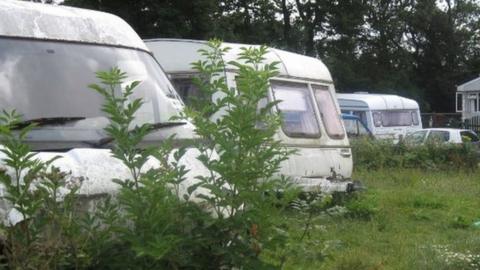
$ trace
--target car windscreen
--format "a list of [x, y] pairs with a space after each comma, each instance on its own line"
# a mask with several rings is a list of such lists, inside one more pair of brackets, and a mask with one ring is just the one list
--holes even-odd
[[[151, 55], [143, 51], [125, 48], [77, 43], [22, 39], [0, 38], [0, 109], [10, 110], [15, 109], [22, 114], [26, 120], [31, 119], [58, 117], [100, 117], [104, 115], [101, 111], [101, 106], [103, 99], [99, 94], [87, 88], [89, 84], [98, 83], [95, 72], [108, 70], [115, 66], [128, 73], [128, 83], [138, 79], [142, 83], [137, 87], [133, 98], [143, 97], [145, 104], [142, 108], [144, 118], [151, 118], [158, 109], [157, 99], [159, 94], [174, 99], [177, 95], [158, 64]], [[157, 121], [160, 119], [143, 119]], [[164, 116], [167, 120], [171, 116]]]
[[419, 144], [423, 143], [427, 132], [426, 130], [420, 130], [422, 131], [417, 131], [406, 135], [404, 141], [408, 144]]

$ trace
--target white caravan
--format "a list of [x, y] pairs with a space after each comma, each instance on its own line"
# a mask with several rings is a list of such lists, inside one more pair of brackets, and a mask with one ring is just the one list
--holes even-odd
[[355, 93], [351, 94], [337, 94], [337, 99], [341, 109], [342, 113], [345, 113], [357, 115], [368, 127], [376, 138], [385, 139], [391, 139], [396, 142], [408, 133], [418, 130], [422, 128], [419, 106], [417, 102], [414, 100], [394, 95], [380, 94]]
[[[350, 179], [352, 171], [352, 160], [351, 151], [340, 116], [340, 111], [335, 98], [335, 91], [331, 75], [326, 66], [318, 59], [276, 49], [270, 48], [265, 58], [265, 63], [279, 62], [279, 75], [271, 80], [271, 86], [268, 98], [283, 101], [275, 108], [283, 114], [282, 128], [277, 133], [278, 138], [288, 147], [298, 150], [298, 154], [293, 156], [282, 164], [280, 173], [292, 177], [297, 185], [301, 187], [306, 191], [321, 191], [326, 192], [351, 190], [353, 186]], [[168, 75], [182, 97], [188, 102], [188, 97], [201, 95], [198, 90], [192, 83], [192, 78], [198, 75], [191, 67], [191, 63], [200, 59], [199, 49], [206, 47], [206, 41], [168, 39], [144, 40]], [[221, 46], [231, 48], [223, 57], [225, 64], [237, 58], [241, 47], [248, 47], [253, 45], [225, 43]], [[230, 88], [235, 88], [236, 67], [228, 65], [225, 71], [226, 82]]]
[[[160, 128], [146, 138], [145, 143], [157, 143], [176, 133], [178, 140], [195, 138], [193, 125], [187, 121], [182, 123], [169, 123], [169, 119], [183, 110], [183, 103], [164, 73], [143, 42], [130, 26], [120, 18], [109, 14], [87, 10], [8, 0], [1, 0], [0, 5], [0, 110], [16, 110], [23, 115], [25, 121], [37, 122], [38, 126], [29, 134], [27, 141], [37, 153], [38, 159], [47, 160], [55, 156], [62, 156], [52, 164], [65, 171], [71, 171], [73, 180], [81, 178], [85, 180], [79, 192], [85, 198], [97, 198], [104, 194], [115, 194], [119, 186], [111, 181], [112, 178], [123, 179], [130, 178], [129, 170], [118, 160], [112, 157], [109, 149], [100, 149], [99, 144], [107, 136], [103, 129], [109, 122], [100, 108], [104, 98], [86, 86], [98, 82], [94, 72], [110, 69], [115, 66], [128, 73], [128, 79], [142, 81], [136, 90], [133, 98], [143, 97], [145, 103], [137, 115], [137, 123], [160, 123]], [[198, 152], [190, 148], [181, 162], [190, 170], [186, 176], [186, 185], [194, 183], [196, 175], [206, 175], [207, 171], [196, 158]], [[0, 218], [6, 223], [18, 223], [18, 216], [13, 215], [9, 206], [4, 202], [0, 202]], [[159, 165], [152, 159], [145, 168], [145, 170]], [[5, 156], [0, 153], [0, 170]], [[0, 186], [0, 195], [4, 192]]]

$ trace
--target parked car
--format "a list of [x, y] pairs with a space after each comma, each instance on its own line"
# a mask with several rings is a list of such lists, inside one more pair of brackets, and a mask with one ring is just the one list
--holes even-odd
[[473, 131], [465, 129], [441, 128], [430, 128], [428, 129], [424, 129], [407, 134], [404, 139], [406, 144], [413, 145], [417, 145], [427, 143], [429, 142], [434, 143], [450, 143], [457, 144], [468, 143], [479, 144], [479, 138], [477, 134]]
[[342, 113], [341, 115], [346, 131], [347, 135], [349, 139], [363, 137], [369, 137], [373, 138], [373, 134], [372, 133], [361, 119], [361, 118], [356, 115]]

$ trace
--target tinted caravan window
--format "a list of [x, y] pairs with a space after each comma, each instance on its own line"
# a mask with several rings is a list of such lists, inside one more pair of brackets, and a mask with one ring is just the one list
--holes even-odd
[[[145, 103], [141, 110], [145, 112], [144, 117], [152, 117], [158, 108], [157, 99], [162, 92], [168, 97], [175, 99], [177, 96], [173, 88], [158, 64], [151, 55], [144, 51], [115, 47], [74, 43], [1, 38], [0, 43], [0, 108], [8, 110], [15, 109], [24, 115], [25, 120], [38, 118], [59, 117], [96, 117], [105, 115], [100, 109], [104, 99], [96, 92], [88, 88], [89, 84], [98, 82], [95, 72], [108, 70], [115, 66], [128, 73], [128, 80], [124, 84], [128, 84], [135, 80], [142, 81], [134, 92], [134, 98], [142, 97]], [[172, 115], [163, 115], [166, 121]], [[161, 119], [149, 119], [154, 122]]]

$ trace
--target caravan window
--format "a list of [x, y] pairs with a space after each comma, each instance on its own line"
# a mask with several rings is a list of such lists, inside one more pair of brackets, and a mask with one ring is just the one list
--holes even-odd
[[315, 115], [313, 104], [308, 86], [307, 84], [287, 82], [272, 81], [271, 84], [275, 100], [282, 100], [277, 106], [283, 118], [282, 127], [283, 131], [289, 136], [294, 137], [320, 137], [320, 131], [317, 119]]
[[182, 99], [186, 105], [192, 105], [196, 101], [203, 100], [207, 98], [206, 94], [202, 91], [197, 86], [194, 82], [194, 75], [173, 75], [171, 81], [173, 85]]
[[201, 93], [197, 86], [193, 83], [193, 79], [191, 78], [172, 78], [171, 81], [178, 93], [185, 103], [186, 104], [190, 104], [192, 99], [193, 98], [197, 98], [201, 96]]
[[[115, 47], [74, 43], [5, 38], [1, 38], [0, 47], [0, 108], [7, 110], [15, 108], [23, 115], [25, 120], [40, 118], [57, 117], [100, 117], [105, 115], [100, 108], [104, 102], [103, 97], [93, 91], [87, 89], [87, 85], [99, 81], [95, 76], [95, 72], [109, 69], [116, 66], [128, 74], [128, 84], [135, 80], [141, 81], [134, 92], [134, 98], [142, 97], [145, 103], [141, 110], [144, 120], [157, 121], [161, 119], [151, 119], [157, 109], [157, 94], [163, 92], [170, 98], [176, 98], [177, 94], [153, 57], [146, 52], [137, 50]], [[165, 121], [173, 115], [163, 115]]]
[[382, 113], [379, 111], [373, 111], [373, 120], [375, 127], [379, 127], [382, 126]]
[[378, 127], [382, 126], [386, 127], [401, 126], [405, 126], [418, 125], [419, 123], [418, 115], [416, 111], [408, 110], [385, 110], [381, 111], [373, 111], [373, 118], [375, 126]]
[[417, 113], [417, 111], [413, 111], [411, 112], [412, 116], [413, 125], [419, 125], [418, 111]]
[[340, 117], [335, 105], [334, 101], [329, 91], [327, 86], [317, 85], [312, 85], [312, 86], [319, 109], [320, 115], [325, 127], [327, 133], [330, 137], [340, 139], [345, 136]]
[[412, 119], [411, 112], [409, 111], [383, 111], [382, 114], [382, 125], [387, 127], [396, 126], [410, 126], [412, 123]]

